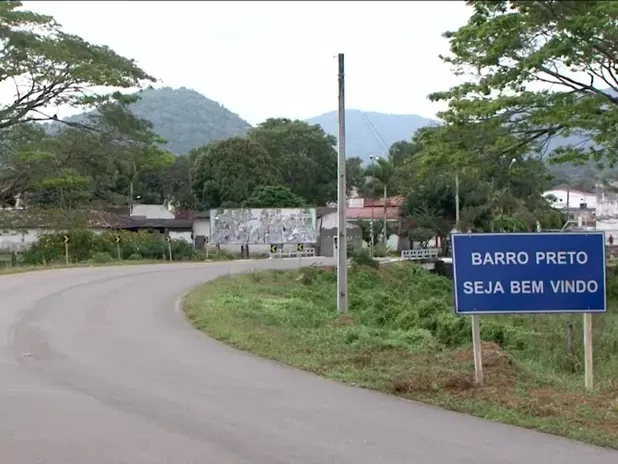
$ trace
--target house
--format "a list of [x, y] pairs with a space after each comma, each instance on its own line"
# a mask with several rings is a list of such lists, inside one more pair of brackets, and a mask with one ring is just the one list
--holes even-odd
[[177, 218], [175, 212], [171, 211], [166, 205], [154, 204], [134, 204], [130, 216], [131, 220], [123, 229], [132, 231], [143, 230], [156, 231], [167, 234], [173, 239], [181, 239], [192, 244], [194, 243], [193, 226], [193, 218]]
[[[374, 222], [375, 227], [381, 230], [381, 225], [385, 217], [388, 223], [395, 227], [398, 232], [401, 224], [401, 208], [406, 200], [400, 196], [395, 197], [390, 197], [386, 199], [386, 209], [384, 198], [370, 200], [372, 199], [357, 198], [349, 199], [346, 211], [346, 217], [347, 221], [351, 226], [360, 221]], [[320, 234], [323, 230], [336, 229], [338, 222], [337, 208], [330, 208], [330, 211], [325, 210], [321, 216], [320, 221]], [[397, 250], [399, 243], [399, 236], [393, 233], [387, 240], [388, 246]]]
[[584, 208], [596, 209], [597, 203], [597, 195], [596, 193], [575, 189], [567, 185], [559, 185], [543, 193], [542, 196], [546, 198], [550, 202], [551, 206], [557, 209], [568, 209], [572, 208], [577, 209], [584, 205]]
[[0, 210], [0, 252], [22, 251], [37, 243], [41, 235], [52, 232], [66, 230], [71, 227], [88, 227], [95, 233], [99, 234], [111, 229], [122, 229], [129, 225], [131, 219], [125, 216], [121, 216], [110, 212], [82, 210], [68, 212], [62, 211], [34, 210]]
[[97, 234], [103, 233], [110, 230], [123, 230], [136, 231], [143, 230], [167, 233], [174, 239], [182, 239], [192, 244], [193, 220], [180, 220], [173, 217], [161, 219], [138, 216], [131, 217], [107, 211], [87, 210], [57, 211], [57, 210], [14, 209], [12, 210], [0, 210], [0, 252], [22, 251], [37, 243], [41, 235], [69, 229], [73, 227], [87, 228]]

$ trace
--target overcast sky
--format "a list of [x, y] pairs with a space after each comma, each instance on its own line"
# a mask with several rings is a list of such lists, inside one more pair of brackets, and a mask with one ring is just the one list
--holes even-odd
[[54, 16], [68, 32], [78, 34], [88, 41], [108, 45], [122, 55], [136, 59], [142, 68], [159, 79], [161, 85], [191, 88], [220, 103], [253, 124], [270, 117], [306, 118], [337, 109], [337, 52], [346, 53], [346, 107], [363, 110], [434, 117], [440, 106], [427, 100], [427, 94], [450, 87], [457, 82], [447, 66], [437, 56], [448, 51], [448, 43], [440, 36], [444, 31], [456, 29], [467, 21], [469, 11], [463, 1], [399, 1], [248, 2], [182, 1], [24, 1], [25, 8]]

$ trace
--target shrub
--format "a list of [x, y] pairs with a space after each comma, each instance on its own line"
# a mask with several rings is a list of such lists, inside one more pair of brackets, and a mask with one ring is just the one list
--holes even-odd
[[364, 249], [359, 250], [349, 249], [348, 254], [353, 264], [360, 266], [367, 266], [378, 269], [380, 265], [378, 261], [372, 258], [370, 253], [368, 250]]
[[93, 254], [93, 255], [91, 260], [95, 263], [106, 263], [114, 261], [114, 259], [109, 253], [105, 252], [100, 252]]
[[[70, 262], [83, 262], [87, 261], [100, 262], [109, 262], [117, 258], [119, 253], [121, 259], [142, 260], [169, 260], [168, 246], [162, 234], [143, 231], [136, 232], [124, 231], [111, 231], [101, 234], [96, 234], [91, 231], [77, 229], [66, 232], [52, 233], [42, 235], [38, 242], [23, 254], [23, 263], [31, 265], [44, 264], [64, 261], [65, 250], [63, 242], [63, 236], [68, 234], [70, 238], [69, 247]], [[171, 244], [172, 256], [175, 261], [196, 259], [197, 255], [191, 244], [183, 240], [172, 240]], [[121, 239], [119, 246], [115, 241], [117, 236]]]

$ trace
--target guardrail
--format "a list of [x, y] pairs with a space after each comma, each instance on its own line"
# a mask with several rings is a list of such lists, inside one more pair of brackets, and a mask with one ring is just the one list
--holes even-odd
[[401, 259], [408, 260], [434, 259], [438, 258], [439, 248], [423, 248], [425, 249], [420, 249], [402, 250], [401, 255]]
[[301, 252], [294, 250], [279, 250], [275, 253], [269, 253], [269, 257], [270, 259], [299, 257], [297, 258], [308, 257], [315, 257], [316, 255], [315, 248], [306, 248]]

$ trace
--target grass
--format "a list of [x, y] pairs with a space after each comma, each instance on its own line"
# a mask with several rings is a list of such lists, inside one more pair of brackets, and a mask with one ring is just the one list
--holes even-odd
[[25, 265], [21, 264], [15, 267], [0, 267], [0, 276], [5, 275], [19, 274], [27, 272], [57, 269], [88, 267], [116, 266], [127, 265], [161, 264], [168, 264], [168, 261], [156, 260], [121, 260], [102, 263], [84, 262], [66, 264], [62, 263], [56, 263], [45, 265]]
[[[583, 349], [581, 341], [581, 315], [488, 316], [481, 318], [485, 383], [482, 387], [474, 386], [470, 319], [455, 316], [452, 310], [452, 284], [447, 279], [426, 273], [412, 264], [402, 263], [379, 268], [353, 267], [349, 275], [349, 314], [342, 316], [336, 314], [336, 276], [333, 269], [309, 268], [297, 271], [269, 271], [222, 278], [194, 289], [185, 299], [186, 314], [195, 327], [238, 348], [334, 379], [494, 420], [544, 431], [591, 443], [618, 449], [618, 311], [615, 306], [606, 314], [594, 315], [595, 371], [596, 388], [592, 394], [583, 389]], [[607, 298], [618, 302], [618, 274], [610, 272]], [[565, 336], [567, 324], [573, 324], [575, 335], [572, 353], [566, 349]]]
[[[0, 253], [0, 275], [9, 275], [35, 271], [70, 268], [91, 267], [114, 266], [156, 264], [169, 264], [170, 262], [165, 260], [149, 259], [125, 259], [119, 260], [111, 258], [102, 261], [90, 260], [70, 263], [66, 265], [63, 261], [46, 264], [34, 265], [24, 264], [20, 257], [16, 266], [11, 266], [11, 253]], [[192, 263], [217, 261], [227, 261], [236, 259], [240, 259], [240, 254], [236, 254], [226, 253], [219, 257], [216, 252], [211, 253], [208, 260], [198, 258], [189, 260], [185, 259], [172, 261], [175, 263]], [[264, 254], [251, 254], [250, 259], [264, 259]]]

